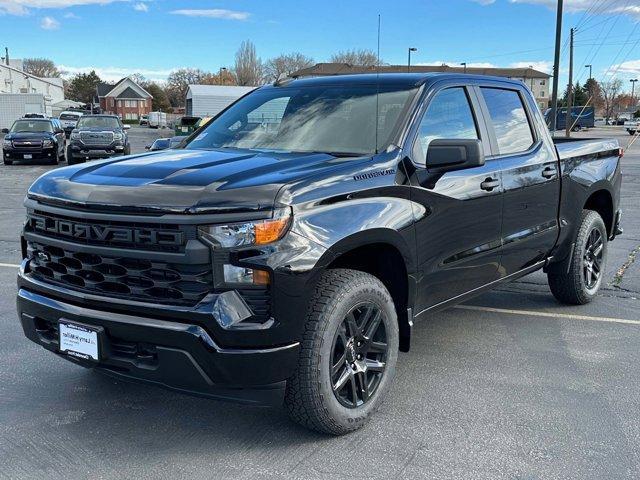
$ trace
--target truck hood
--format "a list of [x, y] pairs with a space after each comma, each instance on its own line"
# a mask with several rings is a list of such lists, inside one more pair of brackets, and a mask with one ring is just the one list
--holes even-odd
[[39, 141], [45, 139], [51, 139], [54, 134], [47, 132], [15, 132], [7, 134], [4, 138], [8, 140], [35, 140]]
[[[32, 198], [51, 203], [70, 203], [90, 207], [115, 207], [119, 210], [157, 210], [178, 213], [216, 213], [261, 211], [273, 208], [276, 195], [283, 185], [324, 171], [338, 168], [348, 162], [358, 162], [356, 158], [338, 158], [324, 153], [281, 153], [240, 150], [196, 150], [174, 149], [88, 163], [54, 170], [40, 177], [30, 188], [28, 194]], [[358, 159], [363, 162], [369, 157]]]

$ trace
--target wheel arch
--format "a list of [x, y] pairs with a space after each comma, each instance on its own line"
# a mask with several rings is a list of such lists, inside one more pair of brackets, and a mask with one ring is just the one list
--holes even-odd
[[400, 350], [406, 352], [410, 347], [410, 336], [412, 321], [412, 310], [415, 293], [414, 268], [414, 258], [413, 253], [403, 238], [397, 231], [385, 229], [376, 229], [359, 232], [342, 240], [328, 250], [325, 255], [330, 256], [323, 270], [339, 268], [346, 268], [366, 272], [378, 278], [385, 286], [391, 295], [396, 309], [400, 339]]

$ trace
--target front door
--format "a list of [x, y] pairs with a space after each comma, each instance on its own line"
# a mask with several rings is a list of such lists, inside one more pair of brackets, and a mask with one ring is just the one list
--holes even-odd
[[412, 159], [417, 171], [411, 176], [412, 198], [415, 206], [417, 254], [419, 275], [415, 306], [416, 314], [498, 279], [502, 209], [501, 164], [499, 159], [488, 159], [484, 165], [440, 174], [431, 173], [425, 159], [429, 143], [435, 139], [481, 139], [486, 155], [490, 155], [490, 143], [474, 89], [463, 86], [448, 86], [438, 91], [430, 98], [422, 116], [412, 149]]

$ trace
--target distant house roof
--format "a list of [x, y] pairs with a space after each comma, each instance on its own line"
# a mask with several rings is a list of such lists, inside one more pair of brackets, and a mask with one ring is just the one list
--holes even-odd
[[187, 91], [186, 98], [193, 98], [193, 96], [226, 96], [239, 97], [255, 89], [257, 87], [237, 86], [207, 85], [189, 85]]
[[[129, 77], [125, 77], [114, 84], [102, 83], [97, 86], [97, 93], [98, 97], [107, 97], [107, 96], [119, 98], [152, 98], [154, 97]], [[129, 94], [124, 95], [125, 91]]]
[[101, 83], [97, 86], [97, 93], [99, 97], [103, 97], [105, 96], [114, 88], [115, 84]]
[[[359, 66], [343, 63], [318, 63], [316, 65], [293, 72], [290, 76], [294, 78], [309, 76], [325, 76], [370, 73], [375, 73], [379, 70], [374, 66]], [[466, 73], [471, 74], [496, 76], [514, 78], [536, 78], [549, 79], [550, 75], [532, 68], [498, 68], [466, 67]], [[465, 67], [453, 67], [446, 65], [432, 66], [420, 65], [410, 66], [410, 71], [414, 73], [432, 73], [436, 72], [447, 73], [461, 73], [465, 72]], [[407, 73], [407, 65], [382, 65], [379, 69], [380, 73]]]
[[141, 95], [132, 88], [128, 87], [116, 96], [118, 98], [135, 99], [139, 98], [143, 98], [143, 96]]

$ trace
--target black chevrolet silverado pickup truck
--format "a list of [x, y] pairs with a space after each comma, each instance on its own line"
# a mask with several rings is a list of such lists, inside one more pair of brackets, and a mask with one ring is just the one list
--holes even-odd
[[582, 305], [595, 297], [602, 282], [608, 243], [620, 232], [620, 149], [616, 140], [594, 139], [554, 142], [530, 92], [521, 82], [482, 76], [445, 74], [381, 74], [290, 80], [263, 87], [243, 97], [189, 137], [178, 149], [106, 160], [54, 170], [39, 178], [28, 190], [17, 305], [25, 336], [67, 360], [122, 378], [142, 381], [196, 394], [256, 404], [284, 404], [293, 419], [310, 428], [338, 435], [361, 427], [392, 387], [399, 351], [409, 351], [412, 324], [428, 314], [542, 268], [558, 301]]

